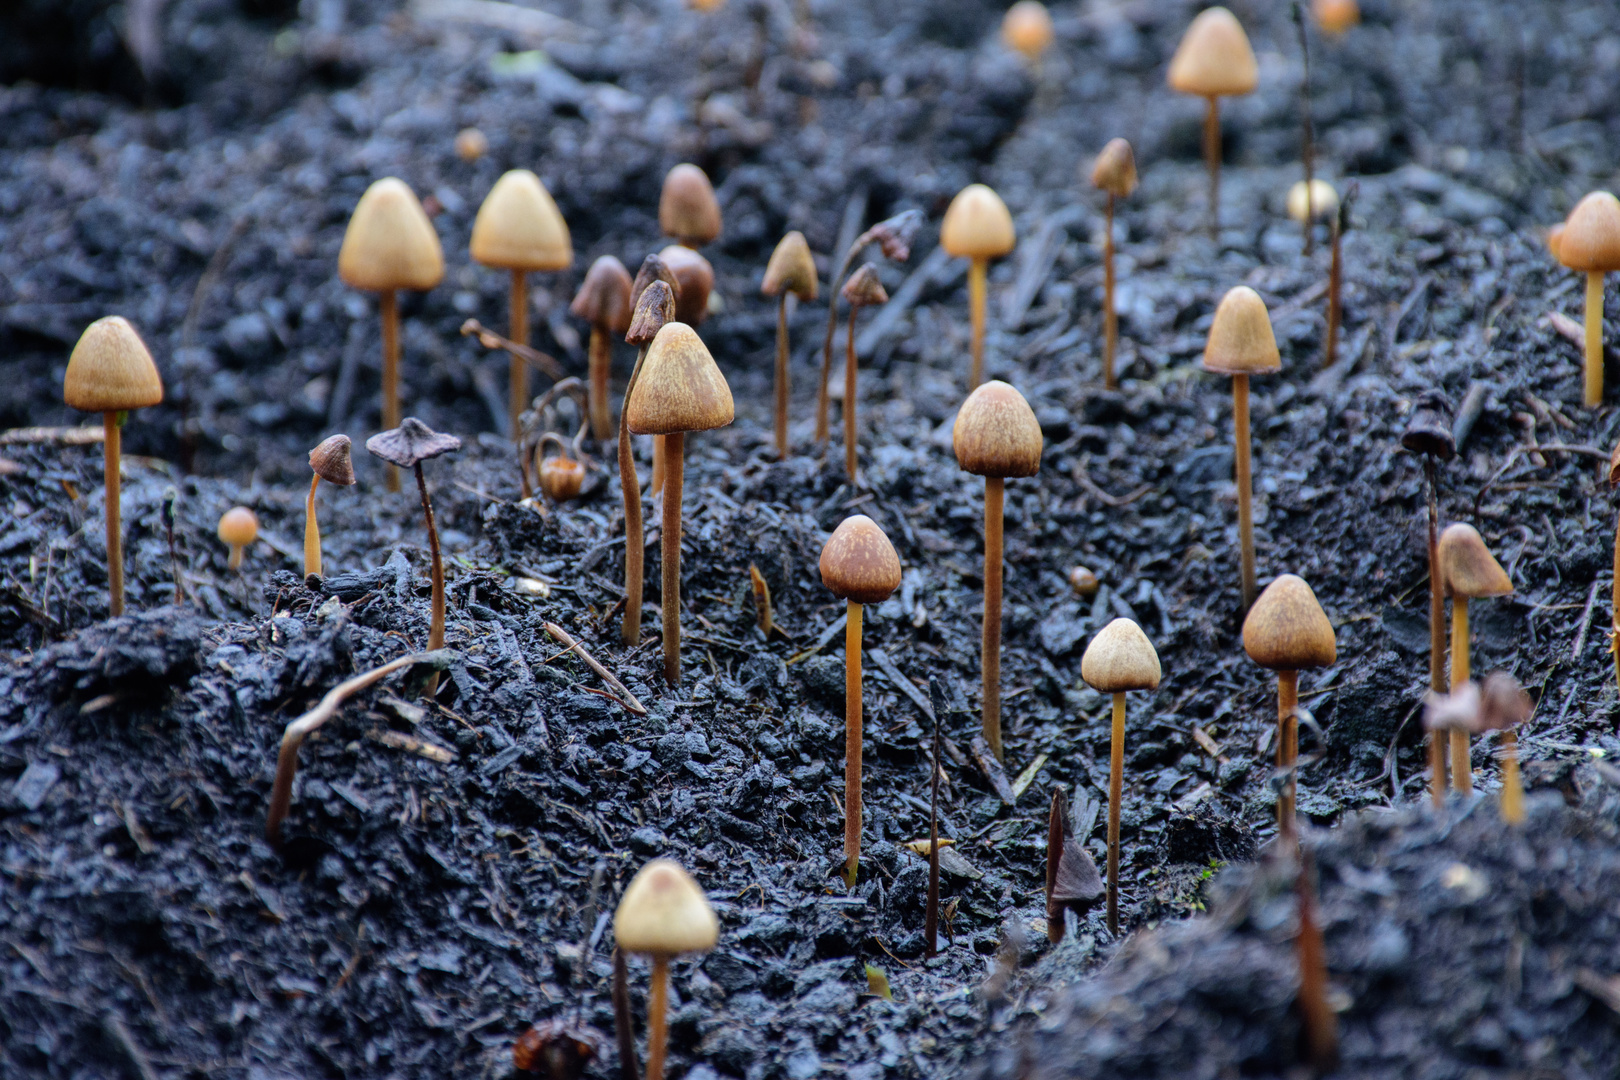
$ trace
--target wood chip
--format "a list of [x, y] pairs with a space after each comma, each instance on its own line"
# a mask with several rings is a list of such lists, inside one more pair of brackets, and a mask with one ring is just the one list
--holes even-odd
[[417, 737], [394, 731], [373, 729], [367, 733], [369, 737], [385, 746], [409, 752], [441, 764], [447, 764], [455, 758], [455, 751]]
[[941, 871], [952, 876], [968, 880], [979, 880], [985, 875], [974, 866], [954, 847], [942, 847], [939, 853], [939, 860]]
[[1223, 755], [1223, 747], [1218, 743], [1206, 732], [1200, 727], [1195, 724], [1193, 728], [1194, 740], [1210, 757], [1223, 764], [1227, 763], [1229, 759]]
[[971, 745], [973, 757], [988, 780], [994, 793], [1010, 808], [1015, 806], [1017, 797], [1013, 791], [1002, 765], [993, 755], [983, 734], [974, 735]]
[[1048, 760], [1048, 755], [1043, 752], [1038, 755], [1019, 775], [1012, 784], [1012, 790], [1015, 799], [1022, 796], [1033, 782], [1036, 776]]

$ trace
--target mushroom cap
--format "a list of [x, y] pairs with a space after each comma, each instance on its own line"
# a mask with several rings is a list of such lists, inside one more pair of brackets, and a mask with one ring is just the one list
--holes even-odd
[[1452, 427], [1450, 402], [1442, 392], [1431, 389], [1423, 392], [1416, 401], [1401, 440], [1403, 447], [1410, 452], [1430, 456], [1443, 461], [1455, 456], [1455, 444]]
[[1481, 696], [1479, 684], [1473, 680], [1469, 680], [1459, 687], [1454, 687], [1450, 694], [1442, 694], [1430, 691], [1425, 698], [1423, 727], [1431, 731], [1449, 730], [1476, 731], [1480, 729], [1481, 711]]
[[672, 296], [678, 298], [679, 284], [676, 276], [659, 254], [654, 253], [646, 256], [636, 274], [632, 285], [631, 300], [632, 308], [638, 305], [644, 290], [654, 279], [663, 281], [671, 288]]
[[83, 333], [71, 353], [64, 380], [63, 393], [65, 403], [75, 409], [93, 412], [118, 412], [160, 404], [163, 399], [163, 386], [152, 357], [132, 324], [120, 316], [108, 316], [94, 321]]
[[960, 190], [949, 205], [941, 225], [940, 244], [950, 256], [971, 258], [993, 258], [1005, 255], [1015, 247], [1016, 237], [1012, 218], [1004, 202], [989, 186], [975, 182]]
[[695, 165], [683, 162], [673, 167], [665, 177], [659, 203], [659, 224], [664, 234], [685, 242], [701, 245], [713, 241], [722, 231], [722, 217], [712, 184], [703, 170]]
[[734, 404], [728, 384], [695, 330], [683, 322], [668, 322], [659, 331], [649, 346], [626, 411], [627, 428], [634, 434], [664, 434], [708, 430], [728, 425], [734, 420]]
[[1483, 730], [1500, 730], [1517, 726], [1528, 720], [1533, 711], [1533, 706], [1529, 696], [1517, 679], [1504, 671], [1493, 671], [1485, 677], [1480, 688], [1479, 727]]
[[1558, 257], [1565, 266], [1574, 270], [1592, 272], [1608, 272], [1620, 270], [1620, 200], [1607, 191], [1597, 191], [1584, 196], [1567, 217], [1558, 245]]
[[974, 390], [960, 408], [953, 426], [953, 446], [960, 468], [968, 472], [989, 477], [1028, 477], [1038, 473], [1043, 446], [1041, 428], [1026, 400], [1015, 388], [1000, 380], [990, 380]]
[[1308, 583], [1294, 574], [1282, 574], [1262, 591], [1244, 621], [1242, 637], [1245, 650], [1254, 662], [1272, 670], [1297, 670], [1330, 666], [1336, 661], [1336, 642], [1334, 630]]
[[348, 486], [357, 483], [353, 468], [351, 454], [352, 445], [349, 436], [342, 434], [336, 434], [324, 440], [310, 451], [308, 459], [313, 472], [322, 479], [329, 483], [341, 486]]
[[1313, 0], [1313, 14], [1321, 29], [1328, 34], [1342, 34], [1360, 22], [1360, 10], [1357, 0]]
[[1035, 60], [1051, 45], [1054, 35], [1052, 20], [1046, 6], [1038, 0], [1019, 0], [1006, 11], [1000, 32], [1007, 46]]
[[665, 324], [675, 321], [676, 313], [675, 290], [670, 284], [662, 280], [653, 280], [641, 294], [637, 301], [630, 325], [625, 334], [625, 339], [628, 344], [639, 346], [650, 344]]
[[776, 246], [769, 260], [761, 287], [761, 294], [768, 296], [777, 296], [789, 291], [805, 301], [815, 300], [818, 292], [818, 279], [813, 257], [802, 232], [795, 230], [786, 233]]
[[[1338, 211], [1339, 197], [1334, 186], [1325, 180], [1314, 178], [1309, 182], [1310, 200], [1309, 213], [1313, 220], [1326, 220]], [[1288, 216], [1296, 221], [1305, 222], [1307, 215], [1306, 182], [1301, 180], [1294, 183], [1289, 190], [1286, 201]]]
[[1185, 33], [1171, 61], [1167, 77], [1168, 85], [1177, 92], [1206, 97], [1244, 95], [1254, 91], [1258, 81], [1257, 63], [1248, 38], [1237, 18], [1225, 7], [1213, 6], [1197, 15]]
[[841, 297], [853, 308], [876, 305], [886, 303], [889, 297], [882, 284], [874, 265], [869, 263], [862, 266], [846, 280], [841, 289]]
[[1559, 222], [1549, 227], [1546, 233], [1545, 239], [1549, 252], [1562, 263], [1561, 252], [1562, 239], [1565, 229], [1565, 223]]
[[226, 511], [218, 522], [217, 534], [222, 543], [232, 547], [238, 547], [250, 544], [256, 539], [258, 532], [258, 520], [253, 511], [247, 507], [237, 506]]
[[1094, 637], [1083, 654], [1081, 673], [1084, 680], [1098, 692], [1110, 694], [1131, 691], [1157, 689], [1161, 678], [1161, 666], [1154, 647], [1136, 622], [1126, 618], [1115, 618]]
[[628, 328], [632, 314], [632, 279], [623, 264], [613, 255], [603, 255], [593, 262], [570, 306], [570, 312], [609, 333], [622, 335]]
[[353, 288], [379, 292], [406, 289], [421, 291], [432, 289], [443, 279], [444, 263], [439, 238], [416, 196], [402, 180], [390, 177], [375, 181], [362, 196], [351, 215], [338, 257], [339, 277]]
[[1273, 373], [1281, 370], [1281, 359], [1265, 304], [1254, 289], [1239, 285], [1226, 293], [1218, 307], [1210, 328], [1202, 363], [1205, 370], [1228, 375], [1247, 375]]
[[614, 932], [618, 946], [626, 952], [662, 956], [708, 951], [717, 943], [719, 927], [717, 918], [705, 895], [687, 871], [672, 859], [660, 858], [647, 863], [633, 878], [623, 894], [614, 916]]
[[1127, 139], [1115, 137], [1108, 142], [1095, 160], [1091, 174], [1092, 186], [1121, 198], [1129, 196], [1135, 189], [1138, 181], [1133, 149]]
[[577, 497], [582, 488], [586, 470], [582, 462], [559, 454], [543, 459], [539, 466], [539, 479], [541, 488], [545, 495], [557, 502], [565, 502]]
[[843, 520], [823, 547], [819, 562], [819, 569], [824, 585], [840, 598], [860, 604], [876, 604], [888, 599], [901, 582], [902, 570], [897, 553], [883, 530], [868, 516], [857, 514]]
[[401, 468], [413, 468], [418, 462], [461, 449], [461, 440], [455, 436], [434, 431], [416, 417], [406, 417], [397, 428], [379, 433], [367, 439], [366, 448], [370, 453]]
[[675, 293], [678, 319], [693, 326], [700, 325], [708, 312], [708, 303], [714, 280], [714, 271], [709, 261], [696, 251], [681, 245], [670, 245], [658, 254], [677, 282]]
[[1438, 542], [1438, 560], [1447, 593], [1454, 596], [1472, 599], [1505, 595], [1514, 591], [1511, 579], [1487, 547], [1476, 528], [1464, 523], [1453, 523], [1442, 530]]
[[486, 197], [475, 218], [469, 248], [472, 259], [487, 266], [524, 271], [551, 271], [565, 269], [573, 265], [573, 252], [569, 230], [555, 202], [533, 171], [518, 169], [503, 173]]

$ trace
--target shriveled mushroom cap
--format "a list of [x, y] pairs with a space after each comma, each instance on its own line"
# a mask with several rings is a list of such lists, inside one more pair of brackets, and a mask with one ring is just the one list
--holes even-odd
[[814, 300], [818, 292], [818, 279], [813, 257], [803, 233], [796, 230], [787, 233], [774, 249], [767, 266], [760, 292], [767, 296], [778, 296], [785, 292], [793, 293], [805, 301]]
[[628, 344], [639, 346], [650, 344], [666, 324], [675, 321], [676, 305], [672, 285], [662, 280], [653, 280], [639, 296], [625, 339]]
[[1289, 217], [1296, 221], [1305, 222], [1308, 212], [1313, 220], [1325, 220], [1338, 212], [1339, 200], [1336, 189], [1327, 181], [1317, 178], [1311, 180], [1309, 185], [1310, 205], [1307, 211], [1307, 186], [1304, 180], [1294, 182], [1287, 195], [1287, 210]]
[[163, 396], [162, 383], [150, 354], [134, 327], [122, 316], [108, 316], [97, 320], [88, 326], [72, 351], [64, 380], [63, 393], [65, 403], [75, 409], [93, 412], [115, 412], [147, 407], [161, 403]]
[[391, 176], [372, 183], [352, 213], [339, 254], [339, 277], [353, 288], [377, 292], [405, 289], [422, 291], [432, 289], [443, 279], [444, 265], [439, 238], [416, 196], [404, 182]]
[[1002, 23], [1002, 38], [1009, 47], [1031, 59], [1036, 59], [1051, 45], [1054, 35], [1053, 23], [1046, 6], [1037, 0], [1019, 0], [1007, 10]]
[[1438, 559], [1446, 590], [1451, 595], [1470, 599], [1505, 595], [1513, 592], [1513, 585], [1506, 572], [1488, 549], [1479, 533], [1473, 526], [1463, 523], [1453, 523], [1441, 532], [1438, 542]]
[[1482, 730], [1501, 730], [1517, 726], [1528, 720], [1534, 710], [1529, 696], [1517, 679], [1504, 671], [1493, 671], [1481, 683], [1479, 725]]
[[632, 279], [623, 264], [613, 255], [604, 255], [595, 260], [589, 269], [570, 307], [571, 313], [610, 334], [623, 334], [629, 326], [632, 314]]
[[1330, 666], [1336, 661], [1336, 642], [1334, 630], [1309, 585], [1297, 575], [1285, 574], [1275, 579], [1261, 594], [1245, 619], [1242, 634], [1245, 650], [1254, 662], [1272, 670], [1291, 671]]
[[1116, 618], [1094, 637], [1083, 654], [1081, 673], [1084, 680], [1101, 694], [1157, 689], [1161, 678], [1161, 666], [1154, 647], [1136, 622], [1126, 618]]
[[455, 436], [434, 431], [416, 417], [406, 417], [398, 428], [378, 433], [367, 440], [366, 447], [370, 453], [401, 468], [413, 468], [418, 462], [461, 449], [461, 440]]
[[675, 292], [678, 319], [693, 326], [700, 325], [708, 312], [708, 303], [714, 280], [713, 268], [706, 258], [692, 249], [679, 245], [672, 245], [659, 252], [660, 257], [676, 280], [678, 286]]
[[1257, 62], [1246, 34], [1235, 16], [1225, 7], [1215, 6], [1202, 11], [1193, 21], [1184, 35], [1170, 64], [1167, 79], [1169, 86], [1178, 92], [1207, 97], [1249, 94], [1256, 88], [1258, 80]]
[[1570, 269], [1591, 272], [1611, 272], [1620, 269], [1620, 200], [1607, 191], [1596, 191], [1585, 196], [1570, 213], [1559, 241], [1557, 255], [1561, 262]]
[[837, 528], [824, 546], [819, 562], [820, 573], [826, 587], [842, 599], [862, 604], [876, 604], [888, 599], [901, 582], [902, 570], [898, 555], [883, 530], [869, 517], [857, 514], [846, 518]]
[[941, 225], [940, 244], [950, 256], [972, 258], [993, 258], [1005, 255], [1013, 249], [1016, 239], [1012, 218], [1004, 202], [991, 188], [975, 182], [957, 193], [948, 208]]
[[1265, 304], [1254, 290], [1246, 286], [1238, 286], [1229, 291], [1218, 306], [1210, 329], [1202, 364], [1206, 370], [1228, 375], [1273, 373], [1281, 370], [1281, 359]]
[[865, 264], [846, 280], [841, 290], [841, 297], [852, 307], [872, 306], [886, 303], [889, 297], [882, 284], [875, 266], [870, 264]]
[[221, 542], [233, 547], [238, 547], [250, 544], [256, 539], [258, 531], [258, 520], [253, 511], [246, 507], [238, 506], [225, 511], [218, 524], [217, 534]]
[[527, 169], [510, 170], [500, 177], [482, 204], [475, 218], [469, 249], [472, 258], [483, 265], [511, 270], [548, 271], [566, 269], [573, 264], [573, 252], [569, 230], [554, 200], [536, 175]]
[[329, 483], [341, 486], [354, 485], [356, 480], [351, 457], [351, 440], [347, 435], [337, 434], [326, 439], [309, 452], [309, 463], [314, 473]]
[[635, 434], [663, 434], [708, 430], [728, 425], [734, 420], [734, 405], [729, 386], [695, 330], [682, 322], [671, 322], [662, 327], [650, 344], [626, 410], [626, 425]]
[[1130, 195], [1137, 186], [1137, 175], [1133, 149], [1125, 138], [1114, 138], [1107, 143], [1096, 159], [1091, 172], [1091, 181], [1094, 187], [1122, 198]]
[[679, 299], [679, 283], [674, 273], [659, 254], [653, 253], [645, 257], [635, 276], [632, 287], [631, 300], [632, 310], [638, 305], [644, 290], [654, 280], [662, 280], [670, 287], [672, 298]]
[[1455, 456], [1455, 443], [1452, 430], [1450, 402], [1442, 392], [1432, 389], [1423, 392], [1416, 401], [1402, 438], [1402, 445], [1410, 452], [1430, 456], [1443, 461]]
[[1043, 446], [1041, 429], [1030, 406], [1016, 389], [1002, 381], [992, 380], [976, 388], [961, 406], [953, 426], [953, 446], [960, 468], [974, 474], [996, 477], [1028, 477], [1038, 473]]
[[683, 242], [699, 246], [713, 241], [722, 231], [722, 215], [711, 182], [702, 169], [693, 164], [681, 163], [672, 168], [665, 178], [659, 204], [659, 224], [664, 233]]
[[631, 881], [621, 899], [614, 917], [614, 933], [618, 946], [626, 952], [659, 956], [712, 950], [718, 939], [718, 920], [703, 892], [686, 870], [673, 860], [660, 858], [647, 863]]

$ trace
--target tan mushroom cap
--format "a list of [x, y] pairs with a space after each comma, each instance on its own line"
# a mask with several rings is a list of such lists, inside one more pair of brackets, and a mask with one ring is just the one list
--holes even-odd
[[1607, 191], [1597, 191], [1584, 196], [1571, 212], [1558, 241], [1556, 253], [1561, 262], [1570, 269], [1589, 272], [1609, 272], [1620, 270], [1620, 200]]
[[675, 297], [678, 319], [693, 326], [700, 325], [708, 313], [708, 304], [714, 281], [714, 271], [708, 260], [699, 253], [681, 245], [669, 245], [658, 254], [676, 281]]
[[1043, 446], [1041, 429], [1030, 406], [1017, 390], [1005, 382], [993, 379], [975, 389], [960, 408], [953, 426], [953, 446], [960, 468], [967, 472], [990, 477], [1028, 477], [1038, 473]]
[[1322, 30], [1329, 34], [1342, 34], [1359, 23], [1361, 14], [1357, 0], [1314, 0], [1313, 13]]
[[825, 586], [842, 599], [861, 604], [876, 604], [888, 599], [901, 582], [902, 570], [898, 555], [883, 530], [869, 517], [857, 514], [846, 518], [837, 528], [824, 546], [819, 562], [820, 573]]
[[322, 479], [329, 483], [341, 486], [348, 486], [357, 483], [352, 464], [352, 444], [348, 435], [338, 434], [325, 439], [309, 452], [309, 462], [313, 472]]
[[1136, 188], [1138, 180], [1133, 151], [1130, 143], [1125, 138], [1114, 138], [1107, 143], [1094, 162], [1091, 174], [1091, 182], [1094, 187], [1121, 198], [1129, 196]]
[[1006, 11], [1001, 30], [1003, 39], [1007, 46], [1031, 59], [1037, 59], [1052, 43], [1054, 36], [1052, 19], [1045, 5], [1037, 0], [1019, 0]]
[[152, 357], [132, 324], [120, 316], [108, 316], [97, 320], [88, 326], [72, 351], [64, 380], [63, 393], [65, 403], [75, 409], [92, 412], [118, 412], [157, 405], [163, 400], [163, 386]]
[[1002, 199], [987, 185], [975, 183], [962, 188], [953, 199], [941, 224], [940, 244], [950, 256], [970, 258], [993, 258], [1005, 255], [1015, 247], [1016, 237], [1011, 215]]
[[1505, 595], [1513, 592], [1513, 585], [1506, 572], [1492, 554], [1475, 528], [1464, 523], [1453, 523], [1441, 532], [1438, 543], [1438, 559], [1447, 594], [1470, 599]]
[[1284, 574], [1275, 579], [1261, 594], [1245, 619], [1242, 635], [1245, 650], [1254, 662], [1271, 670], [1290, 671], [1330, 666], [1336, 661], [1336, 641], [1333, 628], [1308, 583], [1296, 575]]
[[219, 540], [229, 546], [238, 547], [250, 544], [256, 539], [258, 532], [258, 519], [250, 508], [238, 506], [225, 511], [218, 524], [217, 533]]
[[666, 957], [684, 953], [708, 951], [717, 944], [719, 927], [717, 918], [705, 895], [687, 871], [673, 860], [661, 858], [647, 863], [631, 881], [621, 899], [614, 917], [614, 933], [618, 946], [626, 952]]
[[627, 270], [617, 258], [611, 255], [604, 255], [594, 261], [570, 306], [570, 313], [611, 334], [621, 335], [628, 329], [632, 314], [632, 280]]
[[402, 180], [390, 177], [374, 182], [363, 195], [352, 214], [339, 253], [339, 277], [353, 288], [379, 292], [403, 289], [426, 291], [438, 285], [444, 274], [443, 256], [438, 236], [415, 194]]
[[1238, 286], [1229, 291], [1218, 306], [1210, 329], [1202, 364], [1205, 370], [1228, 375], [1247, 375], [1273, 373], [1281, 370], [1281, 359], [1265, 304], [1254, 290], [1246, 286]]
[[1168, 85], [1178, 92], [1206, 97], [1244, 95], [1254, 91], [1258, 81], [1257, 63], [1245, 31], [1234, 15], [1226, 7], [1215, 6], [1204, 10], [1195, 18], [1184, 35], [1172, 59], [1167, 76]]
[[840, 294], [846, 303], [853, 307], [871, 306], [886, 303], [889, 297], [882, 284], [875, 266], [869, 263], [859, 268], [843, 285]]
[[1296, 221], [1305, 222], [1308, 212], [1313, 220], [1326, 220], [1338, 211], [1339, 199], [1336, 189], [1327, 181], [1315, 177], [1309, 183], [1310, 201], [1307, 209], [1307, 183], [1303, 180], [1297, 181], [1291, 187], [1286, 198], [1287, 212], [1290, 218]]
[[693, 164], [683, 163], [673, 167], [667, 174], [662, 188], [659, 206], [659, 224], [664, 233], [685, 243], [700, 245], [713, 241], [722, 231], [722, 215], [711, 182], [702, 169]]
[[536, 175], [528, 170], [518, 169], [503, 173], [486, 197], [475, 218], [469, 248], [472, 259], [486, 266], [525, 271], [556, 271], [573, 265], [573, 252], [569, 230], [554, 200]]
[[761, 294], [768, 296], [779, 296], [785, 292], [792, 293], [805, 301], [815, 300], [818, 292], [818, 279], [812, 254], [803, 233], [795, 230], [787, 233], [776, 246], [769, 260], [761, 287]]
[[1154, 647], [1136, 622], [1126, 618], [1115, 618], [1087, 646], [1082, 658], [1082, 678], [1101, 694], [1156, 689], [1161, 681], [1161, 666]]
[[728, 384], [696, 332], [686, 323], [672, 322], [663, 326], [650, 344], [626, 411], [627, 428], [634, 434], [665, 434], [708, 430], [728, 425], [734, 420], [734, 404]]

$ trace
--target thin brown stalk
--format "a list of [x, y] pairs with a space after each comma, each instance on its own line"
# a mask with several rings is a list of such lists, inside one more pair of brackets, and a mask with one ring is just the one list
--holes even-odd
[[629, 710], [637, 715], [646, 715], [647, 711], [644, 705], [628, 689], [622, 681], [597, 660], [576, 640], [564, 629], [555, 623], [547, 621], [543, 624], [546, 632], [567, 649], [577, 656], [620, 697]]
[[320, 478], [318, 474], [314, 474], [306, 501], [306, 525], [304, 541], [304, 573], [305, 577], [322, 574], [322, 557], [320, 536], [316, 513], [316, 492]]
[[104, 471], [106, 539], [109, 591], [109, 615], [116, 618], [124, 613], [124, 572], [121, 539], [121, 491], [120, 474], [121, 430], [118, 412], [104, 412]]
[[855, 322], [857, 307], [851, 305], [849, 313], [844, 388], [842, 411], [844, 431], [846, 474], [852, 485], [856, 478], [857, 458], [856, 429], [855, 425], [856, 407], [857, 361], [855, 345]]
[[631, 647], [639, 645], [644, 586], [645, 535], [643, 525], [640, 485], [633, 458], [630, 434], [627, 423], [627, 406], [636, 385], [648, 348], [644, 344], [640, 349], [626, 389], [618, 430], [618, 459], [624, 508], [626, 547], [625, 564], [625, 582], [626, 596], [621, 635], [624, 644]]
[[1112, 694], [1112, 719], [1111, 738], [1106, 899], [1107, 923], [1110, 934], [1117, 936], [1119, 931], [1118, 906], [1118, 892], [1120, 849], [1120, 825], [1126, 709], [1126, 700], [1123, 691]]
[[663, 1080], [667, 1046], [667, 1026], [668, 992], [670, 957], [655, 953], [651, 958], [652, 966], [648, 995], [648, 1013], [647, 1034], [648, 1044], [645, 1080]]
[[664, 657], [666, 679], [672, 686], [680, 684], [680, 547], [682, 531], [681, 510], [683, 478], [684, 433], [676, 432], [659, 437], [665, 448], [665, 489], [663, 499], [663, 516], [661, 562], [662, 582], [661, 603]]
[[1295, 823], [1297, 743], [1298, 737], [1298, 671], [1278, 671], [1278, 740], [1277, 763], [1279, 771], [1287, 771], [1286, 779], [1278, 800], [1279, 834], [1286, 842], [1293, 843], [1296, 834]]
[[1111, 191], [1108, 196], [1105, 223], [1104, 261], [1105, 289], [1104, 321], [1105, 327], [1104, 385], [1106, 389], [1115, 389], [1117, 385], [1116, 362], [1118, 331], [1118, 323], [1115, 305], [1115, 255], [1113, 232], [1116, 197]]
[[[446, 607], [444, 574], [440, 546], [433, 512], [421, 463], [417, 462], [413, 468], [425, 517], [431, 555], [431, 617], [428, 650], [433, 651], [443, 647], [445, 635]], [[430, 698], [437, 692], [438, 676], [436, 672], [429, 680], [423, 695]]]
[[[1469, 632], [1468, 598], [1454, 594], [1452, 609], [1451, 686], [1453, 694], [1465, 687], [1471, 677], [1471, 664]], [[1453, 787], [1466, 796], [1473, 791], [1471, 764], [1471, 739], [1468, 731], [1453, 727], [1450, 736]]]
[[981, 662], [983, 677], [982, 702], [982, 725], [985, 739], [998, 761], [1003, 759], [1000, 713], [1000, 647], [1002, 603], [1003, 520], [1004, 480], [1000, 477], [985, 477], [985, 536], [984, 603], [981, 648]]
[[[400, 344], [397, 293], [393, 290], [385, 290], [380, 294], [383, 358], [381, 415], [383, 430], [392, 430], [400, 426], [399, 380]], [[385, 488], [388, 492], [400, 492], [400, 480], [398, 470], [393, 464], [384, 466]]]
[[1233, 378], [1236, 482], [1239, 514], [1241, 573], [1243, 608], [1245, 612], [1253, 605], [1257, 590], [1252, 513], [1251, 445], [1249, 399], [1249, 377], [1245, 374], [1235, 374]]
[[619, 1057], [620, 1080], [640, 1080], [640, 1069], [635, 1047], [635, 1041], [628, 983], [627, 964], [621, 949], [615, 947], [612, 954], [612, 974], [611, 996], [615, 1020], [615, 1028]]
[[[1443, 584], [1439, 572], [1438, 549], [1438, 516], [1435, 469], [1433, 457], [1425, 457], [1428, 503], [1428, 540], [1431, 656], [1430, 661], [1430, 689], [1437, 694], [1444, 693], [1447, 655]], [[1431, 797], [1435, 808], [1443, 807], [1448, 780], [1446, 752], [1442, 732], [1437, 729], [1429, 734], [1429, 751], [1431, 774]]]
[[1324, 350], [1324, 367], [1333, 366], [1337, 357], [1337, 348], [1342, 316], [1341, 298], [1342, 284], [1342, 228], [1337, 214], [1330, 223], [1330, 264], [1327, 325]]
[[[526, 272], [515, 268], [511, 273], [510, 304], [510, 339], [520, 345], [527, 345], [529, 337], [529, 323], [526, 281]], [[527, 406], [529, 397], [527, 365], [514, 355], [509, 362], [510, 375], [509, 416], [511, 434], [514, 441], [521, 440], [521, 414]]]
[[604, 442], [613, 434], [610, 403], [611, 339], [601, 326], [593, 324], [589, 341], [588, 368], [590, 387], [590, 410], [592, 434], [597, 441]]
[[777, 331], [775, 365], [775, 396], [774, 423], [776, 450], [779, 460], [785, 460], [789, 455], [788, 417], [790, 395], [789, 338], [786, 308], [788, 295], [785, 290], [778, 298]]
[[862, 826], [862, 667], [861, 644], [863, 605], [850, 600], [847, 604], [846, 635], [846, 744], [844, 845], [846, 886], [853, 888], [858, 876]]
[[1203, 132], [1203, 146], [1209, 178], [1208, 229], [1212, 240], [1218, 239], [1218, 229], [1221, 143], [1219, 113], [1219, 97], [1212, 95], [1207, 98], [1207, 106]]
[[969, 270], [969, 294], [972, 331], [971, 348], [971, 366], [967, 389], [970, 393], [980, 385], [983, 375], [983, 357], [986, 322], [988, 259], [976, 257], [971, 260]]

